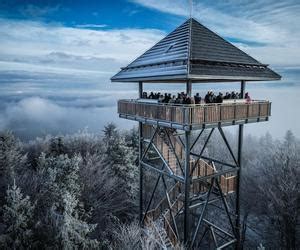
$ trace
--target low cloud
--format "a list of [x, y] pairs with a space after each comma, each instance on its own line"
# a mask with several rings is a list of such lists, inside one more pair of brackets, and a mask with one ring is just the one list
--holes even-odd
[[[86, 128], [94, 132], [101, 132], [103, 126], [109, 122], [117, 122], [119, 126], [128, 128], [133, 126], [133, 123], [121, 121], [118, 118], [115, 104], [113, 107], [109, 106], [98, 107], [96, 106], [82, 107], [82, 103], [76, 107], [73, 105], [68, 106], [61, 104], [61, 105], [51, 100], [38, 97], [33, 97], [29, 98], [26, 98], [16, 103], [8, 103], [5, 108], [0, 114], [0, 130], [7, 129], [11, 130], [23, 139], [31, 139], [41, 135], [52, 134], [58, 134], [73, 133], [81, 129]], [[78, 105], [81, 101], [75, 100]]]

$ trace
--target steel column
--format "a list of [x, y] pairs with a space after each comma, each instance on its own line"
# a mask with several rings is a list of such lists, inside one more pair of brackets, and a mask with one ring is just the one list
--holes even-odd
[[185, 194], [184, 213], [184, 244], [187, 244], [188, 242], [189, 233], [190, 227], [189, 215], [190, 195], [190, 149], [190, 142], [191, 132], [189, 131], [185, 131], [185, 190], [184, 188]]
[[[241, 248], [240, 235], [240, 195], [241, 175], [242, 156], [243, 136], [244, 125], [242, 124], [239, 125], [238, 144], [238, 155], [237, 160], [239, 169], [237, 173], [237, 177], [236, 196], [236, 212], [237, 218], [236, 216], [236, 221], [237, 239], [237, 249], [239, 249]], [[241, 87], [240, 94], [241, 94], [240, 98], [243, 99], [245, 95], [245, 87], [246, 81], [241, 81]]]
[[[139, 171], [140, 169], [139, 174], [139, 219], [140, 223], [142, 223], [143, 217], [143, 167], [141, 163], [141, 159], [143, 150], [143, 139], [142, 122], [139, 122]], [[143, 88], [143, 83], [141, 82], [139, 82], [139, 98], [143, 97], [142, 96]]]
[[186, 86], [186, 94], [190, 96], [191, 98], [192, 88], [192, 82], [191, 81], [187, 81]]

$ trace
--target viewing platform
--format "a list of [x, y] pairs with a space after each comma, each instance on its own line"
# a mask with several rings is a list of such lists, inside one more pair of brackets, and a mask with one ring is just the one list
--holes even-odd
[[210, 128], [220, 126], [227, 126], [232, 125], [267, 121], [271, 113], [271, 102], [267, 101], [260, 101], [256, 100], [249, 102], [243, 99], [231, 100], [222, 103], [202, 104], [181, 104], [159, 103], [154, 100], [144, 99], [130, 99], [126, 100], [118, 100], [118, 113], [121, 118], [137, 121], [152, 125], [156, 125], [178, 129], [187, 131], [191, 130], [195, 130], [203, 128]]

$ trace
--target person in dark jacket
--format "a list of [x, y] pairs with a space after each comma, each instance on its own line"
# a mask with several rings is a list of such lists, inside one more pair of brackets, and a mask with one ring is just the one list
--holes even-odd
[[191, 104], [192, 102], [190, 96], [186, 96], [186, 104]]
[[210, 103], [211, 98], [210, 97], [210, 92], [209, 90], [205, 96], [204, 101], [205, 99], [205, 103]]
[[210, 93], [210, 103], [216, 103], [216, 96], [211, 90]]
[[235, 94], [234, 90], [233, 92], [232, 90], [230, 97], [230, 99], [236, 99]]
[[201, 98], [199, 94], [200, 93], [196, 93], [195, 97], [194, 95], [195, 104], [200, 104], [201, 102]]
[[223, 103], [223, 95], [220, 91], [219, 94], [216, 98], [216, 103]]

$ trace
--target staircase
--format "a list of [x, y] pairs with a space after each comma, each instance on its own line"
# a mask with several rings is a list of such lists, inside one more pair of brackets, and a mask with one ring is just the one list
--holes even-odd
[[[149, 226], [153, 223], [159, 231], [160, 237], [164, 245], [170, 248], [174, 248], [178, 243], [178, 237], [174, 230], [172, 215], [175, 217], [182, 209], [184, 204], [183, 200], [184, 196], [182, 192], [182, 183], [178, 182], [168, 191], [168, 196], [170, 197], [171, 207], [170, 211], [168, 201], [166, 197], [161, 200], [155, 208], [148, 211], [146, 215], [145, 223]], [[172, 133], [169, 133], [169, 137], [163, 133], [157, 133], [153, 140], [153, 144], [167, 163], [174, 175], [183, 176], [183, 173], [180, 168], [177, 157], [183, 167], [184, 157], [184, 150], [182, 145]], [[199, 177], [208, 176], [217, 172], [214, 163], [210, 164], [200, 158], [191, 177]], [[236, 176], [227, 174], [220, 176], [220, 184], [223, 194], [226, 195], [235, 191], [236, 181]], [[207, 187], [210, 181], [209, 179], [205, 182], [194, 182], [192, 181], [190, 189], [190, 195], [193, 196], [203, 192], [207, 192]], [[153, 128], [148, 125], [143, 125], [143, 132], [144, 138], [150, 138], [153, 133]], [[191, 158], [190, 163], [190, 169], [194, 168], [195, 160]], [[174, 153], [175, 149], [176, 155]]]
[[[146, 217], [145, 221], [148, 226], [154, 223], [158, 229], [162, 240], [165, 245], [171, 247], [175, 247], [178, 242], [178, 238], [171, 225], [173, 223], [171, 215], [167, 198], [163, 198], [154, 209], [148, 211]], [[168, 194], [172, 203], [171, 202], [171, 207], [172, 213], [174, 217], [178, 214], [183, 206], [182, 195], [180, 191], [182, 184], [178, 182], [169, 190]]]

